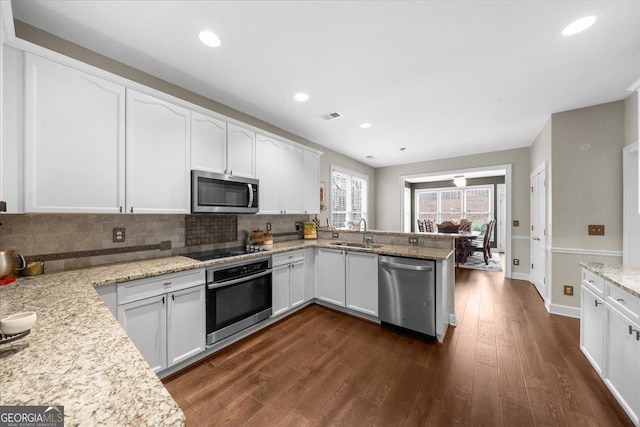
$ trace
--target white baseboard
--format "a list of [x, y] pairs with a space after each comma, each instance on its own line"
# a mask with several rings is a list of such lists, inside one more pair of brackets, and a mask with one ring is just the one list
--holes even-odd
[[530, 281], [530, 274], [526, 273], [524, 273], [512, 272], [511, 277], [513, 279], [521, 280]]
[[457, 326], [458, 323], [457, 318], [457, 313], [453, 313], [449, 314], [449, 316], [450, 319], [449, 324], [453, 326]]
[[560, 315], [568, 317], [576, 318], [580, 318], [581, 311], [580, 308], [570, 306], [555, 304], [544, 304], [548, 312], [552, 314]]

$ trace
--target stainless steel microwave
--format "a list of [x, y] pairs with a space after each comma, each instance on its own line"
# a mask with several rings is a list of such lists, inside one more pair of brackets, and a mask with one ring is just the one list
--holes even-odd
[[258, 189], [259, 181], [251, 178], [238, 177], [231, 175], [201, 171], [197, 170], [191, 170], [191, 213], [257, 213], [259, 209], [258, 200]]

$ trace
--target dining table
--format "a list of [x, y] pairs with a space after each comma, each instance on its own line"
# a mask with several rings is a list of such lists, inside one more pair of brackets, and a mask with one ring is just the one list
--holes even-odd
[[467, 247], [467, 242], [474, 240], [481, 236], [482, 236], [482, 232], [473, 230], [469, 232], [460, 232], [456, 233], [457, 235], [455, 244], [456, 246], [456, 265], [457, 267], [461, 262], [462, 264], [466, 263], [469, 253]]

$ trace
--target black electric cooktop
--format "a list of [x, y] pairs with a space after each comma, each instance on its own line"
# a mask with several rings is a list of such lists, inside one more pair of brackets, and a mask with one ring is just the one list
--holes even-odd
[[203, 261], [224, 258], [258, 252], [266, 252], [267, 250], [262, 248], [256, 247], [247, 251], [245, 247], [235, 247], [233, 248], [219, 249], [199, 252], [189, 253], [182, 255], [196, 260]]

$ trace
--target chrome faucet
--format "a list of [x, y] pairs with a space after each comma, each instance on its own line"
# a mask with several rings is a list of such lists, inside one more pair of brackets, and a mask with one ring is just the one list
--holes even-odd
[[364, 221], [364, 230], [363, 241], [363, 245], [365, 245], [368, 243], [372, 243], [373, 241], [373, 237], [369, 236], [367, 236], [367, 223], [365, 218], [363, 216], [360, 221], [358, 226], [359, 230], [361, 225]]

